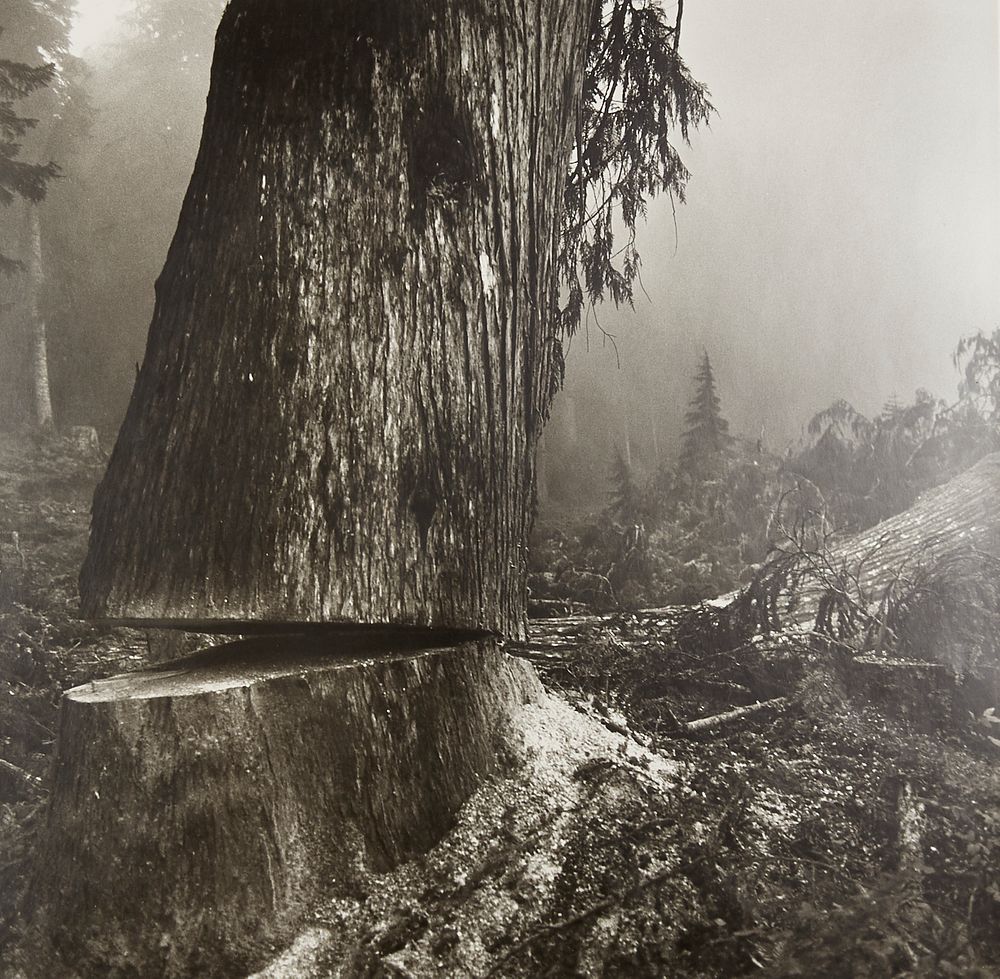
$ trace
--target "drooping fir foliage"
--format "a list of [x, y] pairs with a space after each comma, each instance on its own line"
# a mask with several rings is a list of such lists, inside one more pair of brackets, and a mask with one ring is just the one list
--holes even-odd
[[[35, 204], [44, 199], [48, 183], [59, 171], [55, 163], [29, 163], [18, 158], [21, 150], [21, 141], [27, 132], [37, 124], [37, 120], [19, 114], [16, 103], [52, 81], [55, 69], [53, 64], [32, 65], [0, 58], [0, 205], [10, 206], [18, 197]], [[23, 268], [23, 263], [0, 252], [0, 273], [9, 274]], [[0, 32], [0, 47], [4, 43]]]
[[706, 122], [712, 112], [706, 88], [692, 77], [678, 51], [683, 3], [679, 3], [673, 24], [658, 0], [614, 0], [596, 3], [575, 146], [565, 190], [565, 213], [559, 269], [566, 297], [559, 316], [563, 335], [572, 335], [579, 326], [588, 300], [593, 305], [606, 299], [631, 304], [641, 261], [635, 242], [636, 225], [653, 196], [667, 192], [673, 201], [682, 201], [689, 174], [677, 151], [677, 141], [687, 142], [691, 128]]
[[980, 331], [961, 340], [955, 352], [954, 361], [963, 371], [963, 381], [959, 391], [962, 397], [976, 406], [977, 410], [994, 425], [1000, 425], [1000, 327], [989, 334]]
[[685, 415], [686, 429], [684, 434], [679, 462], [679, 471], [696, 479], [708, 476], [717, 470], [723, 452], [731, 442], [727, 422], [722, 416], [720, 399], [716, 391], [714, 376], [709, 357], [706, 350], [695, 378], [695, 394]]

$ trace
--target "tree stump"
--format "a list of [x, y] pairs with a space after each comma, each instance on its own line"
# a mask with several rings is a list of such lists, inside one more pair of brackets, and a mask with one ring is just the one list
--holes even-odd
[[914, 730], [929, 734], [934, 734], [950, 726], [954, 721], [956, 696], [958, 691], [955, 673], [948, 665], [933, 662], [895, 659], [871, 655], [857, 656], [851, 661], [848, 681], [851, 692], [877, 705], [885, 715], [905, 723]]
[[66, 439], [75, 451], [83, 455], [101, 456], [101, 448], [98, 434], [94, 426], [70, 426], [66, 432]]
[[312, 637], [263, 637], [237, 642], [163, 665], [75, 687], [64, 696], [49, 817], [34, 890], [36, 922], [59, 961], [48, 974], [119, 975], [244, 975], [298, 929], [318, 898], [358, 893], [367, 871], [382, 871], [437, 843], [480, 778], [512, 755], [508, 721], [520, 706], [537, 699], [542, 689], [530, 665], [508, 656], [486, 639], [433, 648], [408, 648], [405, 640], [338, 639], [322, 634]]

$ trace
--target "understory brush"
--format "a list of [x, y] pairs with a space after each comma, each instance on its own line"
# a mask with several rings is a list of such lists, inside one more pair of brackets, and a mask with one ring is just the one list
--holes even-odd
[[[992, 715], [1000, 705], [995, 679], [1000, 659], [1000, 561], [969, 546], [930, 538], [881, 577], [864, 573], [878, 566], [880, 543], [848, 562], [825, 548], [822, 535], [785, 541], [730, 603], [621, 614], [583, 621], [572, 654], [538, 658], [546, 681], [582, 698], [598, 714], [688, 763], [695, 774], [685, 792], [681, 834], [688, 842], [681, 868], [704, 902], [673, 951], [682, 975], [737, 975], [757, 971], [776, 976], [991, 976], [1000, 973], [1000, 724]], [[738, 714], [741, 707], [781, 696], [783, 706], [774, 712]], [[737, 721], [689, 731], [687, 721], [714, 716]]]
[[64, 690], [82, 682], [142, 664], [146, 652], [144, 636], [129, 630], [106, 630], [78, 618], [77, 573], [85, 551], [90, 498], [104, 461], [96, 449], [53, 436], [33, 439], [2, 434], [0, 438], [0, 945], [10, 933], [29, 877], [33, 838], [46, 809], [49, 771], [56, 734], [59, 700]]

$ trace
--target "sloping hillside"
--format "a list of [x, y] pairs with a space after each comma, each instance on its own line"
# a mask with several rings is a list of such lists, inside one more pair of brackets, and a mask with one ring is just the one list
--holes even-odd
[[[818, 636], [793, 611], [824, 600], [800, 597], [816, 584], [800, 573], [798, 606], [786, 567], [762, 568], [759, 591], [722, 607], [707, 605], [637, 615], [537, 622], [531, 643], [510, 650], [534, 660], [550, 692], [523, 710], [512, 758], [464, 805], [451, 832], [424, 857], [389, 870], [366, 869], [356, 893], [317, 905], [312, 926], [258, 967], [266, 977], [471, 975], [485, 976], [986, 975], [1000, 974], [1000, 742], [984, 677], [996, 664], [995, 609], [979, 608], [977, 660], [959, 677], [951, 663], [897, 656], [902, 631], [873, 630], [880, 602], [856, 610], [856, 627]], [[22, 931], [36, 830], [44, 818], [58, 691], [67, 685], [142, 663], [150, 657], [144, 634], [103, 631], [74, 618], [76, 568], [85, 538], [87, 494], [101, 462], [55, 445], [12, 449], [4, 454], [2, 674], [3, 684], [0, 856], [5, 975], [41, 976], [40, 950]], [[919, 502], [914, 509], [864, 536], [817, 551], [875, 595], [919, 554], [925, 568], [963, 553], [962, 575], [976, 577], [968, 556], [996, 544], [995, 457]], [[875, 548], [868, 579], [849, 569]]]

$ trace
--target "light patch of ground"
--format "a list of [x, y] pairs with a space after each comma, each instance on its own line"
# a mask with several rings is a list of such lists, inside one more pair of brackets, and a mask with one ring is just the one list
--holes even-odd
[[[670, 793], [681, 770], [678, 764], [646, 748], [586, 708], [546, 692], [538, 703], [526, 705], [515, 720], [514, 749], [526, 759], [522, 767], [487, 780], [459, 811], [454, 829], [430, 852], [383, 875], [371, 875], [366, 894], [356, 900], [338, 900], [317, 911], [316, 922], [252, 979], [313, 979], [369, 973], [403, 977], [436, 974], [486, 976], [511, 951], [509, 936], [537, 932], [567, 876], [566, 856], [595, 792], [592, 784], [581, 772], [622, 771], [627, 777], [612, 790], [616, 804], [627, 804], [630, 792]], [[592, 958], [617, 935], [618, 913], [613, 908], [594, 917]], [[659, 860], [655, 869], [662, 873], [665, 864]]]

